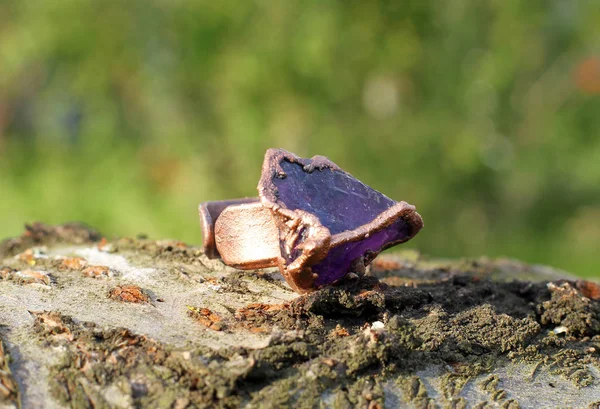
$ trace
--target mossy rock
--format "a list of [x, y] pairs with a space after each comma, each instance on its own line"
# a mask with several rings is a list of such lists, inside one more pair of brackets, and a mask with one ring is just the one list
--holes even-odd
[[241, 408], [484, 408], [597, 407], [600, 403], [600, 289], [594, 282], [582, 281], [552, 269], [508, 260], [431, 260], [411, 251], [378, 258], [367, 276], [352, 275], [337, 285], [302, 296], [292, 292], [275, 270], [242, 272], [207, 259], [199, 249], [174, 241], [155, 241], [137, 238], [107, 241], [91, 229], [75, 224], [53, 227], [35, 223], [21, 237], [4, 241], [0, 248], [0, 408]]

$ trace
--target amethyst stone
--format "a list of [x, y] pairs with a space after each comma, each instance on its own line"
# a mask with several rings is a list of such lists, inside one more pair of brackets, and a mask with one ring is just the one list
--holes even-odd
[[[332, 283], [342, 277], [359, 261], [365, 266], [369, 264], [381, 251], [394, 245], [408, 240], [411, 236], [411, 228], [406, 220], [401, 219], [386, 227], [358, 241], [344, 243], [331, 249], [325, 259], [312, 267], [313, 272], [318, 274], [315, 280], [315, 285], [320, 286], [320, 285]], [[354, 267], [360, 270], [361, 265]]]
[[312, 213], [328, 228], [331, 234], [335, 234], [350, 230], [370, 222], [382, 212], [396, 203], [384, 195], [367, 186], [347, 173], [337, 168], [326, 167], [310, 172], [304, 171], [304, 164], [285, 160], [279, 164], [286, 176], [273, 178], [273, 184], [276, 189], [278, 203], [292, 210], [299, 209]]
[[305, 292], [336, 281], [351, 271], [360, 272], [383, 250], [413, 238], [423, 226], [422, 219], [413, 206], [403, 202], [396, 202], [361, 182], [324, 157], [316, 156], [311, 159], [300, 158], [284, 150], [271, 149], [266, 152], [261, 180], [258, 187], [262, 203], [271, 209], [278, 228], [281, 253], [280, 268], [287, 281], [298, 291]]

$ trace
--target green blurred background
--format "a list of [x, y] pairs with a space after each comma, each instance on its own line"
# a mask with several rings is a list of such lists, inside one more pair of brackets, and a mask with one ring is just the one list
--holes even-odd
[[600, 275], [600, 6], [599, 0], [370, 1], [306, 1], [62, 0], [58, 1], [0, 0], [0, 237], [20, 234], [24, 222], [40, 220], [51, 224], [81, 219], [110, 236], [146, 233], [155, 238], [171, 237], [200, 244], [197, 205], [201, 201], [254, 195], [265, 149], [280, 146], [303, 156], [325, 155], [365, 182], [393, 197], [416, 205], [427, 226], [408, 246], [436, 256], [508, 256], [556, 266], [587, 276]]

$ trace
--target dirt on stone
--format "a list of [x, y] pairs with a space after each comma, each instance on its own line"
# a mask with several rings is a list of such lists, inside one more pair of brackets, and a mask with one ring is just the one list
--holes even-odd
[[[338, 407], [383, 407], [383, 385], [387, 379], [395, 379], [416, 407], [430, 407], [431, 400], [413, 373], [432, 365], [450, 366], [454, 371], [443, 378], [445, 396], [450, 401], [459, 394], [466, 381], [492, 367], [500, 359], [526, 360], [535, 358], [549, 362], [573, 382], [584, 386], [590, 377], [585, 362], [597, 362], [600, 338], [585, 336], [597, 332], [598, 304], [583, 298], [567, 281], [559, 286], [569, 294], [557, 296], [553, 285], [523, 283], [495, 283], [478, 280], [453, 279], [419, 288], [396, 288], [382, 284], [378, 279], [369, 277], [299, 297], [289, 304], [271, 307], [255, 305], [237, 313], [229, 325], [248, 325], [273, 330], [270, 345], [261, 349], [231, 348], [217, 351], [204, 348], [174, 349], [125, 329], [103, 330], [92, 324], [75, 323], [67, 317], [37, 317], [36, 323], [44, 343], [65, 348], [68, 352], [62, 364], [53, 368], [56, 397], [77, 407], [109, 408], [105, 396], [97, 396], [92, 385], [109, 386], [114, 399], [126, 399], [139, 408], [153, 401], [157, 407], [214, 407], [233, 408], [245, 403], [257, 408], [292, 407], [314, 407], [326, 390], [330, 391]], [[498, 386], [497, 381], [492, 378], [480, 386], [505, 407], [518, 407]], [[192, 314], [209, 326], [227, 324], [206, 308]], [[552, 331], [557, 323], [571, 325], [573, 330], [558, 336]], [[332, 336], [341, 326], [348, 332], [343, 336]]]
[[537, 311], [540, 317], [540, 323], [544, 325], [553, 325], [559, 327], [564, 327], [566, 331], [572, 334], [580, 336], [591, 336], [600, 333], [600, 318], [598, 315], [598, 306], [596, 302], [589, 298], [582, 295], [581, 291], [576, 288], [573, 283], [565, 282], [560, 283], [548, 283], [548, 288], [551, 292], [551, 296], [550, 300], [545, 301], [538, 305]]
[[[448, 407], [466, 407], [466, 400], [459, 395], [468, 381], [505, 362], [529, 362], [546, 365], [578, 387], [590, 385], [594, 376], [588, 364], [600, 365], [600, 301], [591, 296], [594, 286], [581, 281], [559, 280], [543, 282], [501, 281], [490, 278], [491, 263], [466, 263], [437, 272], [421, 271], [419, 265], [394, 265], [390, 263], [370, 276], [348, 278], [335, 285], [277, 304], [253, 303], [224, 315], [205, 307], [191, 306], [186, 313], [201, 324], [220, 334], [236, 331], [271, 334], [267, 346], [255, 349], [243, 347], [211, 348], [194, 345], [174, 347], [122, 328], [105, 329], [93, 323], [81, 322], [55, 311], [35, 312], [35, 329], [40, 342], [50, 350], [64, 351], [59, 364], [50, 367], [53, 396], [65, 405], [76, 408], [142, 407], [173, 408], [309, 408], [318, 407], [325, 394], [333, 408], [384, 408], [386, 387], [393, 384], [415, 408], [432, 408], [436, 405], [417, 373], [431, 367], [446, 368], [441, 378], [443, 395]], [[123, 239], [104, 244], [114, 253], [133, 251], [139, 257], [174, 262], [186, 276], [186, 263], [197, 262], [200, 250], [175, 242], [153, 242], [149, 240]], [[476, 386], [491, 398], [477, 407], [519, 408], [519, 404], [504, 392], [497, 377], [490, 376]], [[234, 275], [218, 281], [222, 291], [232, 295], [251, 292], [247, 282]], [[18, 245], [2, 244], [3, 254], [15, 254], [25, 250]], [[140, 300], [139, 292], [120, 287], [116, 299], [124, 294]], [[259, 272], [252, 276], [253, 280], [270, 282], [270, 275]], [[40, 227], [53, 241], [56, 234]]]

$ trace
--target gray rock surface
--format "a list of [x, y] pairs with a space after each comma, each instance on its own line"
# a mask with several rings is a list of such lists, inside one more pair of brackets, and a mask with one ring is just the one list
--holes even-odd
[[214, 407], [289, 408], [487, 408], [600, 407], [600, 287], [546, 267], [530, 266], [513, 260], [429, 260], [412, 251], [378, 258], [368, 277], [350, 277], [340, 284], [301, 297], [291, 291], [275, 270], [242, 272], [207, 259], [198, 249], [179, 242], [136, 239], [102, 240], [99, 234], [80, 225], [51, 226], [32, 224], [22, 237], [3, 242], [0, 250], [0, 408], [210, 408]]

